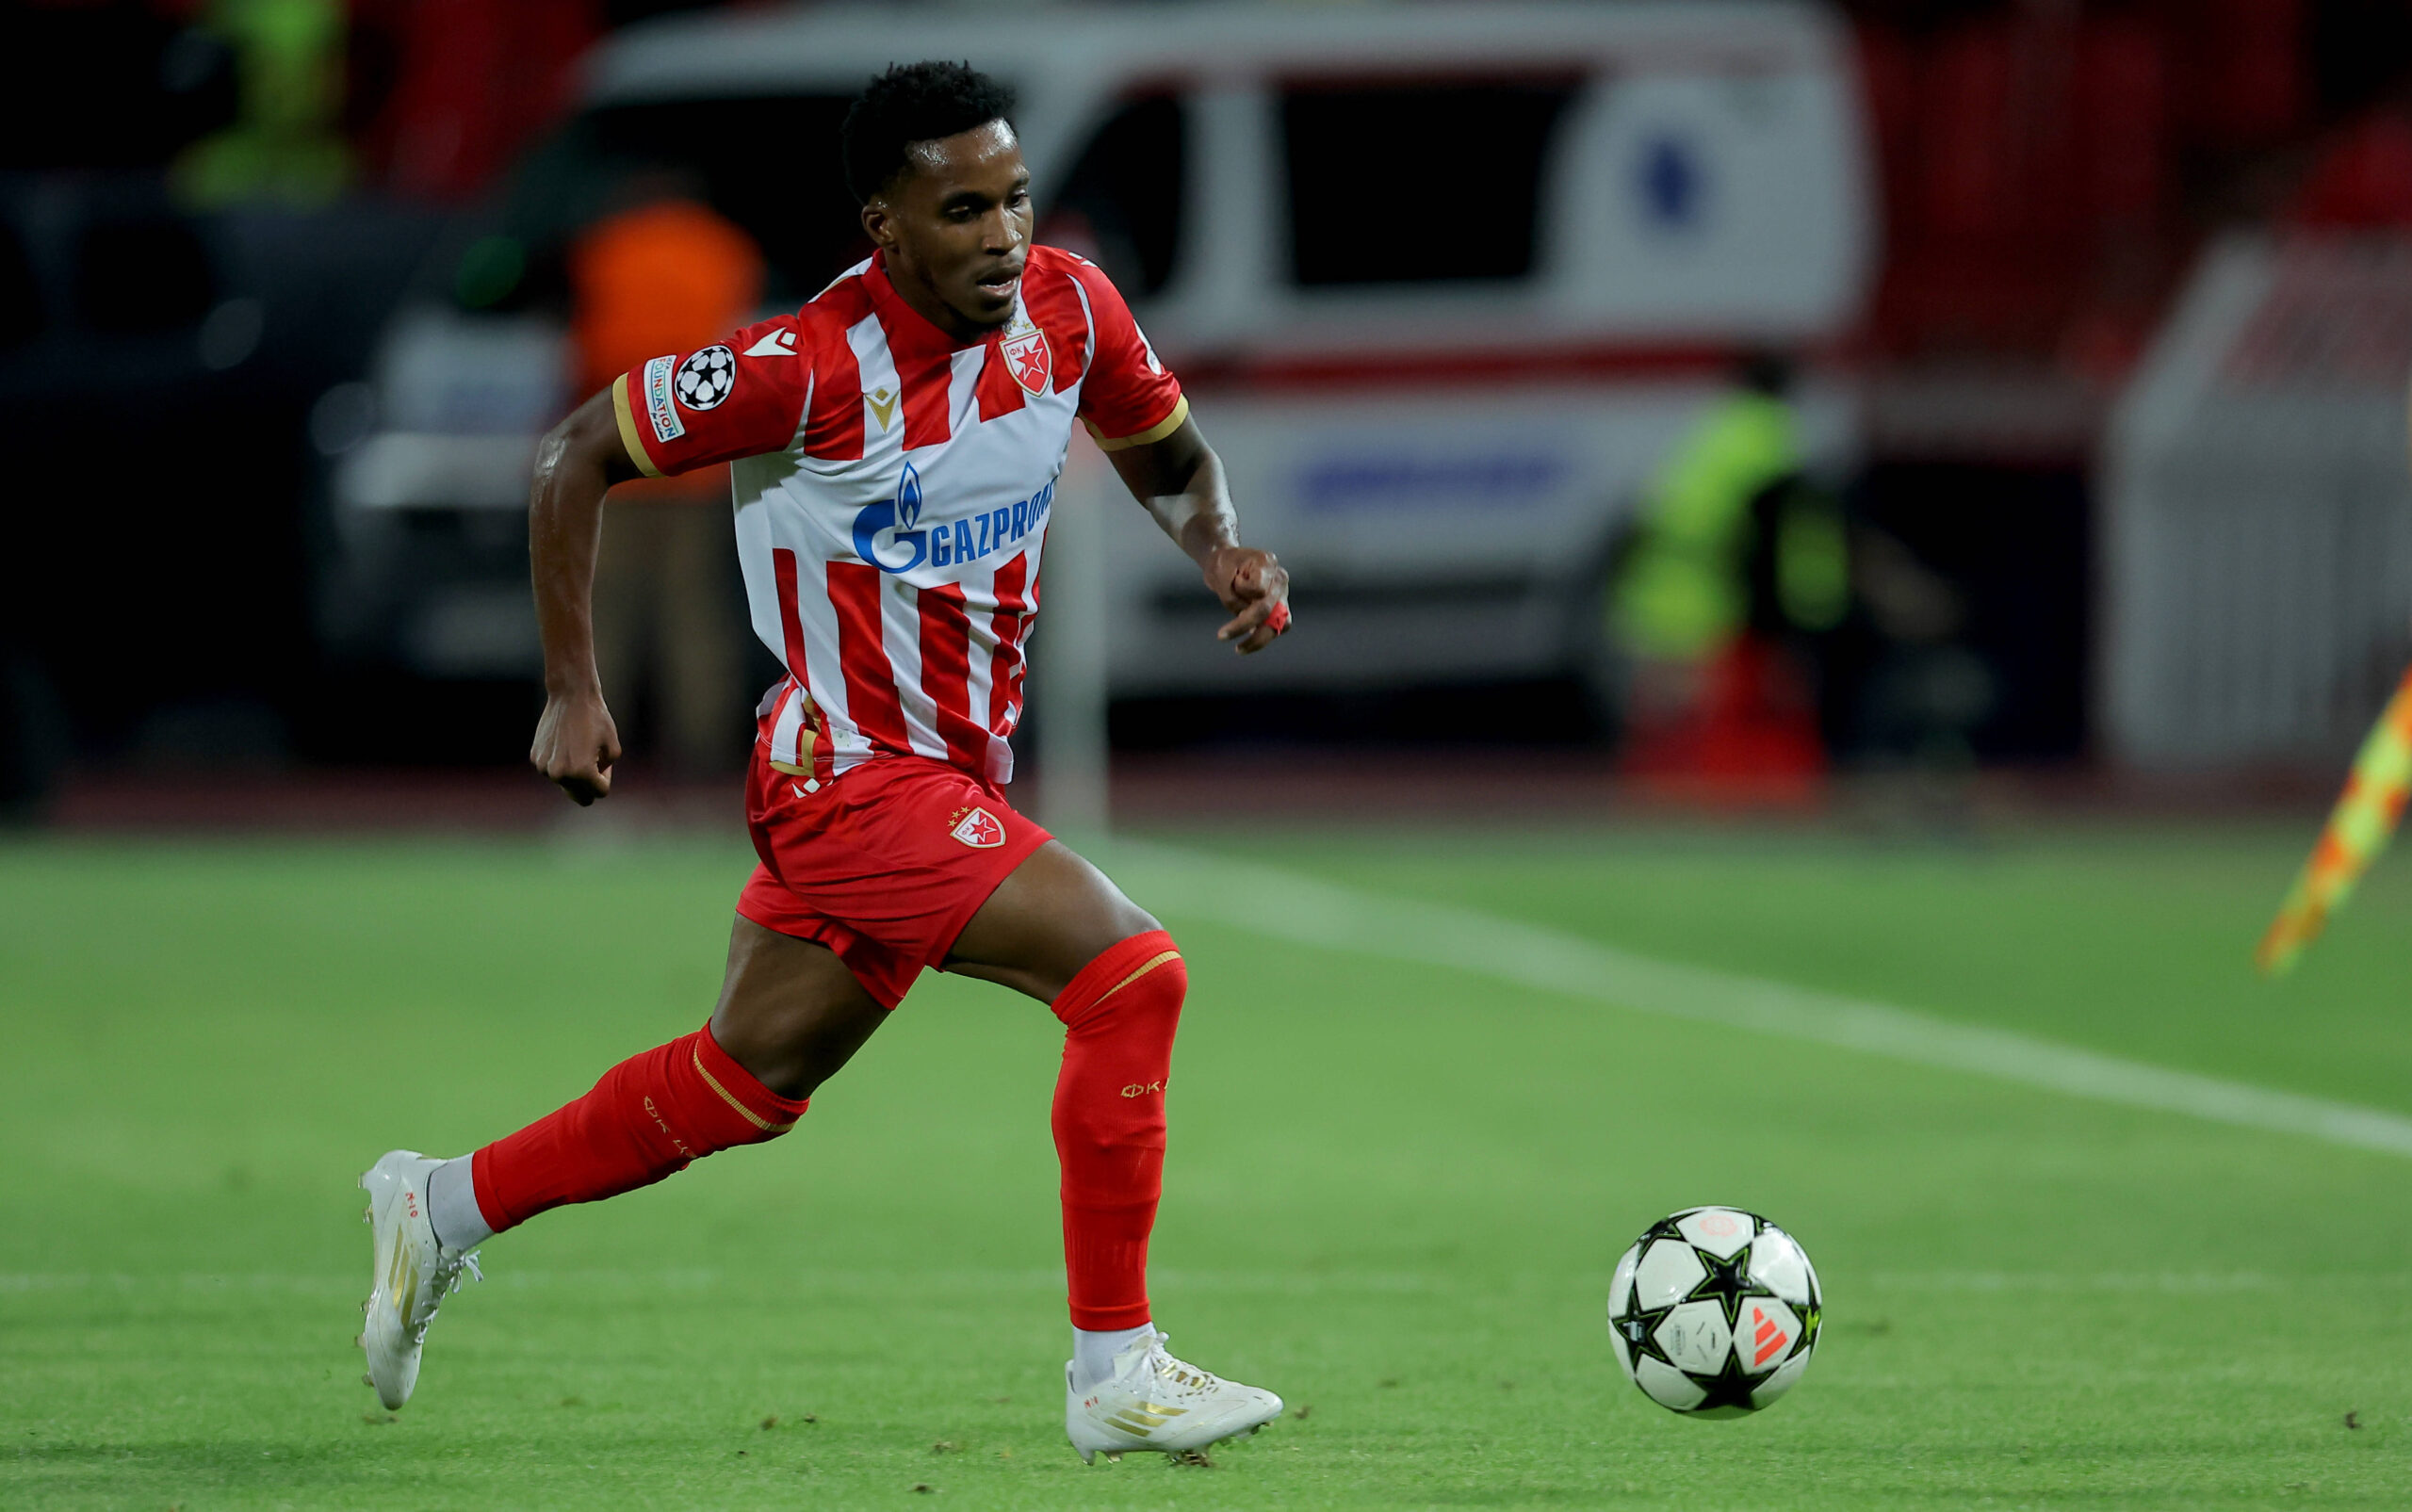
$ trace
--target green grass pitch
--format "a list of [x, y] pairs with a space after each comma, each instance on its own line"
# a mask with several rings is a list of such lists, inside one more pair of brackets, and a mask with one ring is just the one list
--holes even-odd
[[[358, 840], [302, 844], [17, 842], [0, 863], [0, 1506], [223, 1507], [2397, 1507], [2412, 1492], [2412, 1162], [1540, 993], [1338, 950], [1285, 945], [1166, 911], [1193, 965], [1153, 1293], [1179, 1353], [1285, 1394], [1292, 1415], [1194, 1468], [1142, 1455], [1084, 1469], [1061, 1439], [1063, 1318], [1048, 1103], [1059, 1033], [1043, 1008], [990, 987], [933, 977], [784, 1142], [724, 1155], [628, 1198], [554, 1213], [486, 1248], [487, 1281], [454, 1298], [432, 1334], [417, 1397], [395, 1421], [377, 1409], [351, 1343], [368, 1256], [352, 1177], [391, 1145], [456, 1153], [558, 1105], [615, 1059], [693, 1027], [709, 1010], [744, 854], [725, 842], [567, 846]], [[2254, 981], [2248, 952], [2309, 837], [2303, 830], [2050, 832], [1956, 851], [1701, 830], [1262, 839], [1259, 859], [1371, 890], [1457, 902], [1659, 956], [1789, 981], [2176, 1067], [2412, 1114], [2412, 868], [2386, 865], [2290, 983]], [[1607, 1275], [1631, 1235], [1667, 1210], [1710, 1200], [1754, 1207], [1796, 1232], [1822, 1271], [1830, 1324], [1806, 1380], [1770, 1413], [1693, 1423], [1653, 1406], [1617, 1374], [1602, 1325]]]

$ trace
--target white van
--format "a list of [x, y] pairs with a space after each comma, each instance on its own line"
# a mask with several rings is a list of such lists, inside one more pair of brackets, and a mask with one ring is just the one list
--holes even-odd
[[[1610, 536], [1661, 452], [1744, 351], [1824, 349], [1857, 321], [1875, 256], [1870, 157], [1847, 29], [1824, 8], [1775, 0], [1308, 8], [1230, 5], [967, 12], [838, 8], [725, 12], [666, 20], [620, 33], [593, 57], [579, 118], [532, 164], [503, 219], [537, 244], [543, 219], [574, 219], [607, 165], [669, 160], [703, 176], [716, 203], [761, 240], [790, 308], [861, 253], [854, 209], [838, 178], [835, 127], [851, 94], [890, 61], [963, 58], [1012, 84], [1040, 211], [1040, 236], [1094, 255], [1122, 286], [1229, 466], [1247, 535], [1283, 554], [1306, 634], [1244, 667], [1248, 687], [1296, 690], [1508, 679], [1586, 671], [1594, 653], [1597, 586]], [[543, 316], [479, 314], [430, 303], [399, 319], [380, 369], [377, 430], [342, 459], [334, 494], [345, 512], [518, 509], [538, 417], [560, 410], [558, 329]], [[1110, 515], [1114, 690], [1123, 696], [1236, 688], [1244, 669], [1207, 635], [1219, 612], [1134, 508]], [[1813, 454], [1846, 461], [1852, 431], [1838, 394], [1812, 383], [1802, 397]], [[501, 626], [499, 603], [464, 623]], [[424, 629], [405, 644], [457, 644]]]

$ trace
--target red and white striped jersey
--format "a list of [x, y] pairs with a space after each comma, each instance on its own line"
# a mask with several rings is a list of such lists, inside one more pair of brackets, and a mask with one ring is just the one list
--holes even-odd
[[850, 270], [798, 312], [756, 324], [696, 352], [659, 356], [614, 381], [611, 391], [624, 445], [643, 472], [660, 475], [731, 461], [737, 538], [754, 627], [789, 672], [758, 710], [774, 764], [820, 783], [876, 756], [921, 754], [1000, 783], [1011, 778], [1010, 735], [1020, 719], [1026, 647], [1037, 607], [1041, 546], [1076, 415], [1108, 450], [1160, 440], [1182, 424], [1188, 404], [1112, 285], [1094, 265], [1055, 248], [1033, 247], [1009, 325], [962, 348], [903, 301], [876, 257]]

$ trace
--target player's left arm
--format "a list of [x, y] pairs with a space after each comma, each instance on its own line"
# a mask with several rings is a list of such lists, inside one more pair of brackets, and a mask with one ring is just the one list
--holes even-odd
[[1198, 563], [1205, 584], [1233, 616], [1216, 635], [1245, 656], [1262, 650], [1290, 626], [1289, 576], [1269, 551], [1243, 546], [1222, 464], [1201, 435], [1177, 381], [1156, 357], [1124, 301], [1100, 268], [1067, 253], [1064, 267], [1081, 285], [1091, 316], [1092, 359], [1083, 382], [1080, 414], [1131, 491], [1172, 540]]
[[1263, 649], [1289, 627], [1289, 576], [1271, 552], [1240, 545], [1237, 514], [1230, 497], [1223, 465], [1191, 417], [1185, 415], [1169, 434], [1151, 442], [1119, 447], [1107, 454], [1125, 483], [1165, 531], [1198, 566], [1205, 584], [1234, 617], [1217, 631], [1217, 640], [1234, 642], [1243, 656]]

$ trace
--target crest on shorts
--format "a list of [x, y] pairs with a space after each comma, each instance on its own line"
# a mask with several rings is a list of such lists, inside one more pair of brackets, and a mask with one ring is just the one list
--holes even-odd
[[963, 814], [951, 832], [952, 837], [970, 847], [985, 849], [1001, 846], [1005, 837], [1004, 826], [984, 808], [975, 807]]
[[1012, 377], [1026, 393], [1035, 398], [1046, 393], [1051, 375], [1051, 351], [1043, 331], [1034, 325], [1028, 325], [1004, 338], [1000, 349]]

